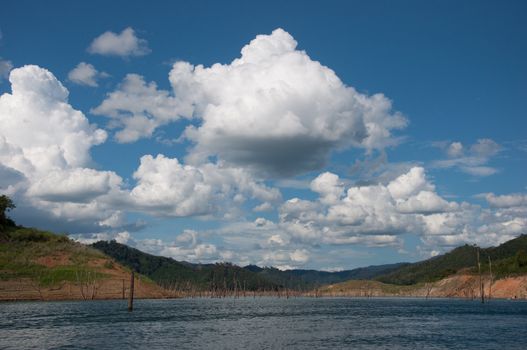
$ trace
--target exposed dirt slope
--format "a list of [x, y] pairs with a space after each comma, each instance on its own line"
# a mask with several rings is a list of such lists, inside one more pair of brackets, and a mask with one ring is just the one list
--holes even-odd
[[[448, 297], [471, 298], [480, 298], [480, 293], [479, 280], [478, 276], [465, 274], [457, 274], [433, 283], [423, 283], [409, 286], [405, 286], [386, 284], [376, 281], [351, 281], [327, 286], [320, 289], [317, 293], [322, 296], [390, 296], [429, 297]], [[484, 294], [486, 298], [490, 295], [493, 298], [527, 299], [527, 275], [511, 277], [501, 279], [494, 281], [491, 285], [489, 277], [485, 277], [483, 281], [484, 285]]]
[[[57, 240], [53, 238], [38, 242], [28, 241], [13, 241], [0, 243], [0, 300], [66, 300], [118, 299], [129, 296], [130, 270], [96, 250], [75, 242], [65, 239]], [[139, 298], [155, 298], [176, 297], [171, 294], [144, 276], [136, 274], [134, 297]]]

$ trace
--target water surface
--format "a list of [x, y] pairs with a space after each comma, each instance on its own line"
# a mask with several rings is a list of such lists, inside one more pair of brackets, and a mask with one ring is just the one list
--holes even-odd
[[242, 298], [228, 299], [136, 300], [134, 313], [126, 312], [126, 301], [60, 302], [28, 302], [0, 304], [0, 349], [244, 349], [432, 349], [527, 349], [527, 302], [494, 300], [487, 304], [462, 300], [387, 299], [305, 298], [280, 299], [276, 298]]

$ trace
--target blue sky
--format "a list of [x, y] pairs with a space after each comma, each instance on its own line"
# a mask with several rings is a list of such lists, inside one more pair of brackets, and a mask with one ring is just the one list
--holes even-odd
[[22, 224], [66, 232], [83, 241], [114, 238], [150, 252], [196, 262], [230, 261], [282, 267], [337, 269], [392, 262], [418, 260], [467, 242], [492, 246], [527, 231], [526, 136], [527, 125], [523, 101], [527, 100], [527, 8], [522, 1], [407, 1], [247, 2], [229, 1], [143, 2], [51, 2], [11, 1], [0, 14], [0, 191], [14, 197], [18, 207], [11, 215]]

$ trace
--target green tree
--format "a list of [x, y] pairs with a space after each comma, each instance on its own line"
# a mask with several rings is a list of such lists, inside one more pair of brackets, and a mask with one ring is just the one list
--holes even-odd
[[522, 268], [527, 267], [527, 253], [522, 249], [517, 252], [515, 256], [515, 261], [516, 267], [521, 269]]
[[9, 197], [5, 195], [1, 195], [0, 198], [0, 227], [2, 227], [7, 224], [8, 224], [7, 212], [8, 212], [12, 209], [16, 208], [15, 204], [13, 202]]

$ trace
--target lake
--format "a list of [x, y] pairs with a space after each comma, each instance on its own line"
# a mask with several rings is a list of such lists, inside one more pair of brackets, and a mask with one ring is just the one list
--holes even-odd
[[494, 300], [484, 305], [475, 301], [443, 299], [339, 298], [298, 298], [284, 299], [266, 297], [262, 298], [147, 300], [136, 300], [134, 313], [126, 311], [126, 301], [54, 302], [34, 302], [0, 303], [0, 349], [247, 349], [461, 349], [527, 349], [527, 301]]

